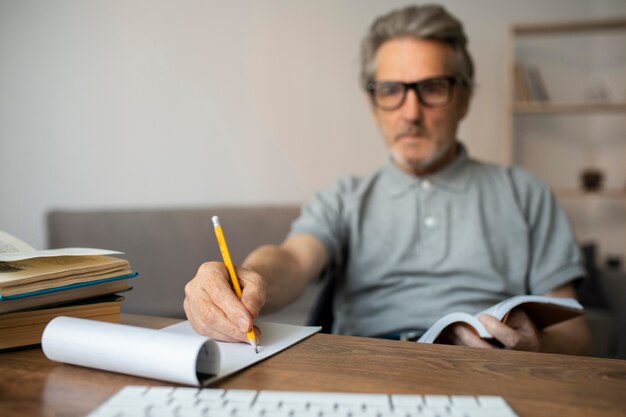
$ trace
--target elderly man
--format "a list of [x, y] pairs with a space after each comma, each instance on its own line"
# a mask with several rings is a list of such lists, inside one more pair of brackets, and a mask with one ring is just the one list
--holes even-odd
[[[186, 287], [185, 310], [193, 327], [200, 333], [225, 341], [244, 341], [254, 319], [262, 311], [277, 310], [298, 298], [308, 283], [325, 273], [337, 276], [334, 309], [336, 333], [386, 338], [404, 332], [420, 334], [442, 315], [455, 311], [477, 312], [508, 297], [521, 294], [539, 294], [562, 297], [575, 297], [572, 281], [584, 275], [581, 256], [566, 219], [546, 185], [519, 168], [494, 166], [471, 159], [456, 135], [458, 126], [468, 111], [473, 89], [474, 69], [461, 23], [438, 5], [411, 6], [382, 16], [373, 23], [362, 47], [362, 84], [368, 95], [374, 118], [382, 133], [391, 158], [385, 166], [365, 178], [343, 177], [305, 206], [286, 240], [279, 246], [265, 245], [252, 252], [237, 271], [244, 290], [240, 301], [228, 285], [228, 274], [222, 263], [206, 262]], [[573, 319], [539, 331], [523, 311], [515, 311], [505, 324], [486, 314], [479, 318], [502, 347], [521, 350], [583, 354], [589, 349], [589, 334], [584, 318]], [[446, 334], [447, 343], [489, 348], [495, 347], [459, 324]]]

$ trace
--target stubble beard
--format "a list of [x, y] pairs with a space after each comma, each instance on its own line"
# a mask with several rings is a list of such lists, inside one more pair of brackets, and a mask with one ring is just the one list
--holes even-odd
[[[452, 152], [453, 148], [456, 147], [456, 140], [451, 140], [441, 147], [435, 147], [432, 153], [422, 160], [416, 161], [410, 161], [402, 157], [401, 152], [395, 149], [391, 149], [391, 157], [397, 164], [411, 171], [415, 174], [420, 175], [424, 173], [434, 172], [433, 167], [435, 167]], [[420, 140], [430, 141], [431, 139], [427, 132], [420, 128], [412, 127], [403, 132], [397, 137], [407, 134], [413, 134], [420, 137]]]

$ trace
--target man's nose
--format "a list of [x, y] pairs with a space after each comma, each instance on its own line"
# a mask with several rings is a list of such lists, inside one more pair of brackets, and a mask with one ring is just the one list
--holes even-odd
[[401, 108], [404, 117], [408, 120], [416, 120], [420, 118], [422, 106], [417, 95], [416, 91], [413, 89], [408, 89], [406, 97], [404, 102]]

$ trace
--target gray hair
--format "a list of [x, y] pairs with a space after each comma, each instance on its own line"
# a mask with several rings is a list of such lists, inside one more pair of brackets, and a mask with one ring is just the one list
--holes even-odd
[[461, 22], [449, 13], [442, 6], [431, 4], [420, 6], [414, 5], [393, 11], [376, 19], [372, 24], [367, 35], [362, 42], [361, 51], [361, 84], [366, 89], [369, 82], [374, 81], [376, 70], [375, 55], [379, 47], [387, 41], [396, 38], [409, 37], [439, 41], [451, 46], [455, 52], [461, 77], [471, 88], [474, 78], [474, 67], [472, 59], [467, 49], [467, 39]]

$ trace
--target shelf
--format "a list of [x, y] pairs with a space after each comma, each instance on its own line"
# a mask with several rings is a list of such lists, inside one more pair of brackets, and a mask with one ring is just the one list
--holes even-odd
[[612, 188], [606, 189], [602, 189], [595, 191], [587, 191], [577, 188], [556, 187], [552, 189], [556, 196], [564, 198], [587, 198], [591, 197], [610, 198], [626, 199], [626, 189]]
[[[624, 175], [625, 161], [623, 151], [626, 145], [624, 131], [626, 111], [626, 99], [624, 95], [623, 70], [626, 63], [623, 52], [626, 39], [626, 15], [614, 14], [603, 20], [586, 20], [563, 22], [539, 22], [510, 25], [508, 35], [506, 69], [507, 79], [504, 130], [505, 134], [501, 149], [502, 163], [526, 167], [543, 179], [566, 212], [577, 237], [593, 237], [601, 254], [617, 253], [626, 260], [626, 179]], [[589, 161], [594, 161], [605, 175], [602, 179], [613, 178], [610, 182], [604, 181], [602, 188], [594, 191], [583, 190], [581, 176], [585, 168], [595, 168]], [[587, 101], [587, 96], [601, 97], [602, 90], [606, 90], [607, 101]], [[541, 91], [547, 87], [551, 100], [539, 101], [536, 97], [547, 98]], [[563, 177], [563, 172], [570, 172], [573, 176]], [[611, 140], [594, 140], [610, 136]], [[593, 81], [601, 75], [600, 82]]]
[[595, 20], [551, 23], [550, 22], [542, 23], [522, 24], [512, 26], [513, 33], [517, 35], [555, 34], [572, 32], [595, 31], [622, 30], [626, 30], [626, 19], [622, 18], [606, 20], [599, 21]]
[[517, 114], [569, 114], [592, 113], [626, 113], [626, 103], [589, 103], [543, 102], [517, 102], [513, 104], [513, 111]]

